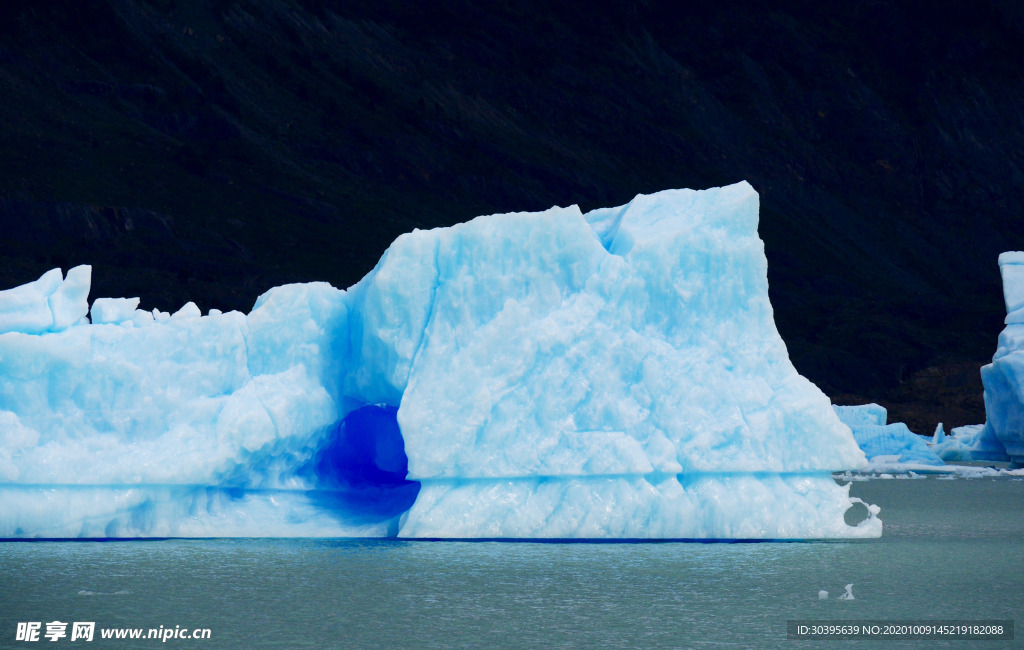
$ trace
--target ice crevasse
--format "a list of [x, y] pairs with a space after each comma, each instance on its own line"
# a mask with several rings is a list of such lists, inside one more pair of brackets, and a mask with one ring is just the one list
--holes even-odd
[[481, 217], [456, 226], [400, 235], [368, 276], [346, 291], [321, 283], [279, 286], [260, 296], [250, 313], [201, 313], [191, 302], [174, 314], [139, 310], [137, 298], [88, 300], [89, 267], [50, 272], [34, 283], [0, 293], [0, 537], [309, 536], [394, 536], [416, 538], [710, 538], [784, 539], [879, 536], [878, 508], [864, 503], [861, 523], [848, 526], [843, 515], [857, 502], [831, 472], [865, 467], [865, 457], [820, 390], [796, 372], [773, 322], [763, 245], [757, 235], [758, 195], [747, 183], [701, 191], [675, 190], [639, 196], [625, 206], [583, 213], [576, 207]]

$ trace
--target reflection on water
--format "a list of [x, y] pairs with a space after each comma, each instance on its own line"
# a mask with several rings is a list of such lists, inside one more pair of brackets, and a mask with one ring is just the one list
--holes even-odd
[[[1002, 479], [878, 480], [854, 483], [851, 494], [881, 506], [885, 532], [880, 540], [739, 544], [565, 544], [379, 541], [375, 540], [171, 540], [148, 542], [13, 542], [0, 546], [0, 646], [13, 645], [18, 621], [96, 621], [98, 627], [204, 627], [212, 629], [211, 646], [300, 647], [631, 646], [786, 645], [786, 619], [859, 619], [878, 618], [1013, 619], [1024, 607], [1024, 479]], [[847, 584], [853, 584], [856, 600], [838, 600]]]

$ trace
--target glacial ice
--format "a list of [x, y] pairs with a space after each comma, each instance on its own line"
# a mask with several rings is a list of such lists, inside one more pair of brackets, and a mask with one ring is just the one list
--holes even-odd
[[945, 463], [929, 446], [924, 438], [915, 434], [903, 423], [887, 424], [887, 411], [883, 406], [872, 404], [849, 406], [834, 405], [833, 408], [842, 422], [851, 428], [855, 440], [868, 459], [870, 470], [874, 472], [909, 471], [934, 471], [945, 467]]
[[981, 460], [1010, 461], [1013, 467], [1024, 467], [1024, 252], [1011, 251], [1002, 253], [998, 259], [1002, 278], [1004, 299], [1007, 314], [992, 362], [981, 368], [986, 412], [986, 424], [955, 428], [951, 436], [933, 448], [944, 460]]
[[1005, 448], [995, 435], [993, 430], [982, 424], [976, 425], [966, 425], [952, 429], [950, 436], [945, 437], [942, 441], [933, 445], [932, 451], [946, 462], [963, 461], [995, 461], [1004, 462], [1009, 460]]
[[861, 524], [848, 526], [843, 515], [855, 501], [831, 472], [864, 467], [864, 455], [819, 390], [795, 371], [773, 322], [762, 242], [757, 238], [758, 197], [749, 184], [704, 190], [671, 190], [585, 214], [574, 207], [482, 217], [448, 228], [408, 233], [397, 238], [371, 273], [345, 292], [322, 282], [276, 287], [260, 297], [249, 314], [212, 311], [204, 317], [192, 302], [174, 314], [138, 309], [138, 299], [97, 299], [86, 319], [89, 267], [49, 272], [36, 282], [0, 294], [0, 537], [307, 536], [395, 536], [419, 538], [805, 538], [879, 536], [875, 505]]
[[91, 279], [91, 267], [80, 266], [69, 270], [66, 279], [59, 269], [53, 269], [34, 282], [0, 292], [0, 333], [15, 332], [38, 334], [62, 330], [84, 319], [88, 311], [88, 296]]
[[981, 435], [982, 439], [994, 437], [1003, 447], [1010, 461], [1017, 467], [1024, 467], [1024, 252], [1014, 251], [1001, 254], [998, 260], [1002, 277], [1005, 302], [1007, 313], [1005, 321], [1006, 326], [999, 336], [997, 348], [992, 363], [982, 367], [981, 374], [985, 390], [986, 420], [985, 430]]

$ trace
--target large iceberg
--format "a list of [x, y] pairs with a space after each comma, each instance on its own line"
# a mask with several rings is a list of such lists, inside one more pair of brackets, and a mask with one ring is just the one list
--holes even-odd
[[748, 183], [704, 191], [678, 190], [638, 196], [625, 206], [584, 213], [574, 207], [482, 217], [448, 228], [399, 236], [369, 275], [345, 292], [324, 283], [278, 286], [259, 298], [250, 314], [201, 312], [191, 303], [174, 314], [138, 310], [138, 299], [98, 299], [86, 317], [87, 267], [49, 273], [35, 283], [0, 293], [0, 537], [277, 536], [396, 536], [418, 538], [807, 538], [879, 536], [875, 505], [857, 526], [846, 525], [843, 515], [855, 502], [831, 472], [864, 467], [865, 457], [820, 390], [795, 371], [772, 319], [763, 246], [757, 235], [758, 197]]

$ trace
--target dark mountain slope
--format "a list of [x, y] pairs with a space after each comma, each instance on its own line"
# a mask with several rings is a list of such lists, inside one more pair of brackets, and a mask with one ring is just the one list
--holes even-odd
[[759, 192], [775, 316], [797, 368], [839, 401], [879, 400], [918, 431], [984, 420], [977, 368], [991, 356], [1003, 315], [996, 255], [1024, 247], [1024, 225], [1018, 199], [1024, 143], [1024, 14], [1012, 2], [886, 2], [854, 0], [839, 7], [809, 2], [723, 3], [685, 14], [671, 2], [600, 2], [573, 9], [536, 2], [354, 2], [301, 0], [21, 1], [0, 7], [0, 229], [0, 283], [12, 287], [54, 266], [94, 264], [94, 296], [140, 295], [144, 306], [176, 309], [189, 298], [209, 307], [249, 309], [257, 294], [278, 283], [321, 279], [347, 287], [367, 272], [396, 235], [414, 228], [448, 225], [481, 214], [579, 203], [584, 209], [624, 203], [637, 193], [676, 187], [706, 187], [748, 179]]

